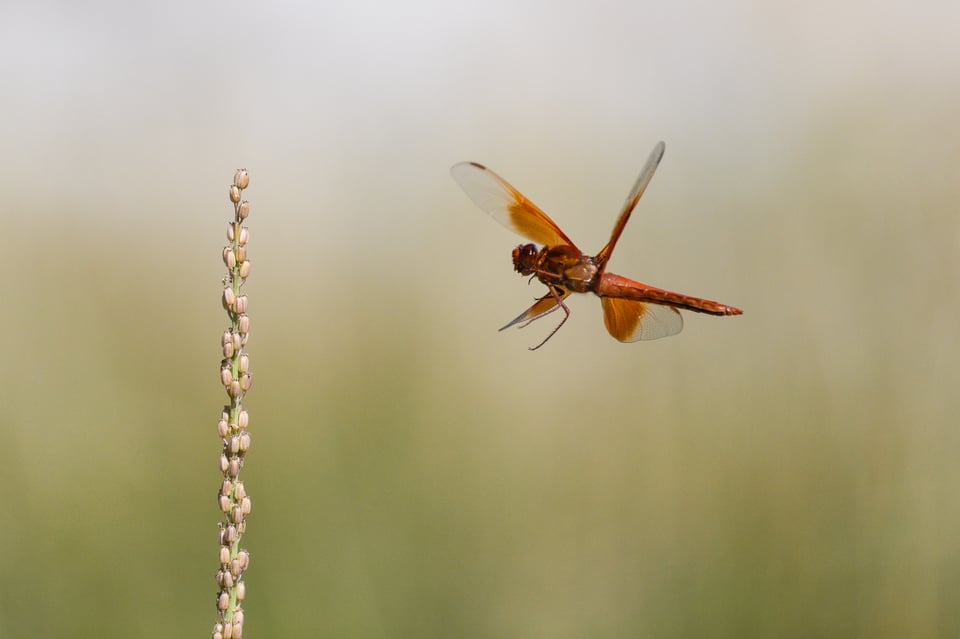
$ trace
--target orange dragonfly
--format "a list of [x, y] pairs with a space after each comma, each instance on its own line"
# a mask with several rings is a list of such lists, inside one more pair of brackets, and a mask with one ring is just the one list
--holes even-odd
[[650, 286], [606, 271], [611, 254], [635, 207], [650, 181], [666, 149], [662, 140], [654, 148], [629, 194], [609, 241], [595, 257], [584, 255], [557, 225], [540, 209], [496, 173], [478, 163], [464, 162], [454, 165], [451, 170], [452, 176], [475, 204], [509, 229], [544, 247], [539, 249], [533, 244], [520, 244], [512, 253], [514, 269], [522, 275], [538, 279], [549, 290], [529, 308], [499, 330], [519, 324], [521, 328], [561, 308], [565, 317], [539, 344], [529, 348], [535, 351], [548, 341], [569, 318], [570, 312], [564, 300], [571, 292], [582, 293], [592, 292], [600, 297], [606, 327], [611, 336], [622, 342], [651, 340], [678, 334], [684, 324], [679, 309], [721, 316], [743, 314], [740, 309], [713, 301], [685, 295]]

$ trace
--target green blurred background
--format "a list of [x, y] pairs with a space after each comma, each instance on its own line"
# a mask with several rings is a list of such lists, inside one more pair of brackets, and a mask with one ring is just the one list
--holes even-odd
[[[207, 637], [214, 620], [218, 478], [219, 338], [228, 323], [219, 301], [230, 180], [237, 165], [249, 167], [253, 391], [247, 399], [254, 444], [243, 474], [255, 506], [244, 545], [251, 550], [245, 637], [960, 637], [960, 485], [958, 279], [960, 268], [960, 7], [957, 3], [453, 2], [428, 1], [400, 3], [5, 3], [0, 13], [0, 256], [0, 380], [0, 637]], [[447, 174], [450, 164], [470, 159], [492, 166], [554, 217], [585, 251], [599, 250], [648, 151], [664, 138], [668, 153], [614, 255], [611, 270], [651, 284], [743, 307], [742, 318], [689, 315], [682, 336], [623, 346], [606, 335], [596, 298], [573, 299], [571, 320], [542, 350], [526, 352], [551, 329], [550, 319], [521, 331], [495, 332], [541, 292], [511, 272], [510, 251], [520, 241], [474, 207]]]

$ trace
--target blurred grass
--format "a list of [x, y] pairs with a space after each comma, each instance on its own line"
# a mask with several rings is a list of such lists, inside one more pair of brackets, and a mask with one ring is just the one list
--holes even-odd
[[[630, 636], [952, 636], [958, 629], [952, 611], [958, 592], [955, 428], [955, 302], [930, 283], [954, 246], [941, 219], [877, 218], [850, 205], [834, 225], [829, 202], [861, 187], [824, 179], [811, 199], [788, 204], [807, 213], [761, 221], [762, 236], [744, 238], [720, 280], [692, 291], [744, 306], [747, 314], [732, 321], [690, 317], [683, 337], [626, 347], [606, 338], [594, 300], [576, 300], [572, 323], [541, 353], [524, 351], [540, 327], [499, 335], [493, 330], [529, 292], [508, 272], [506, 253], [450, 271], [433, 269], [460, 249], [441, 245], [426, 261], [397, 244], [312, 291], [308, 265], [273, 254], [255, 226], [251, 242], [254, 390], [249, 399], [255, 442], [246, 478], [255, 502], [247, 542], [253, 553], [247, 621], [254, 635], [611, 637]], [[217, 240], [202, 248], [196, 237], [178, 247], [94, 228], [50, 235], [43, 224], [23, 216], [11, 223], [3, 249], [8, 262], [33, 268], [5, 274], [2, 471], [4, 537], [2, 616], [5, 636], [61, 636], [80, 625], [84, 636], [113, 636], [135, 627], [142, 636], [159, 636], [210, 623], [213, 596], [218, 329], [225, 321], [217, 304]], [[775, 201], [749, 202], [741, 217], [775, 215]], [[405, 280], [383, 277], [405, 262]], [[804, 197], [787, 185], [769, 192]], [[62, 614], [43, 614], [54, 601]]]

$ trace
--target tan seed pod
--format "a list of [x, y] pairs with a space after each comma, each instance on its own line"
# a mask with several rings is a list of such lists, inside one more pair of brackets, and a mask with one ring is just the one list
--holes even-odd
[[236, 171], [234, 178], [233, 184], [240, 189], [246, 189], [249, 184], [249, 176], [248, 172], [245, 168], [241, 168]]
[[222, 589], [226, 589], [232, 587], [233, 579], [231, 573], [227, 570], [222, 569], [217, 572], [216, 581], [218, 586]]

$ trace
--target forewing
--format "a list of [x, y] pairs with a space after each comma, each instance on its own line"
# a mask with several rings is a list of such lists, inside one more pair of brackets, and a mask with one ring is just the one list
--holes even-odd
[[644, 340], [652, 340], [677, 334], [683, 329], [683, 319], [678, 310], [673, 307], [647, 303], [616, 297], [601, 297], [604, 319], [607, 330], [614, 338], [622, 342], [632, 342]]
[[[558, 303], [557, 298], [548, 293], [547, 295], [539, 299], [528, 309], [500, 329], [502, 331], [510, 327], [520, 323], [527, 323], [540, 318], [556, 310]], [[569, 291], [555, 286], [561, 300], [569, 295]]]
[[632, 212], [649, 184], [665, 152], [665, 142], [659, 141], [649, 156], [647, 161], [628, 195], [623, 208], [608, 243], [596, 256], [596, 261], [602, 272], [611, 255], [614, 248], [628, 221]]
[[451, 168], [451, 175], [474, 203], [507, 228], [536, 243], [544, 246], [575, 245], [547, 215], [506, 181], [494, 172], [480, 164], [472, 162], [461, 162]]

